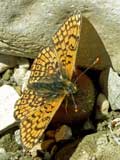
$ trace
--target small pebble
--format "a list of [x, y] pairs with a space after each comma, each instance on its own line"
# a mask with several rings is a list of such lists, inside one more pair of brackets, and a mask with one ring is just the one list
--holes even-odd
[[27, 71], [27, 69], [25, 68], [16, 68], [15, 67], [13, 76], [15, 83], [16, 81], [17, 85], [22, 86], [24, 82], [24, 78]]
[[20, 129], [16, 130], [14, 134], [15, 136], [15, 140], [17, 144], [21, 145], [22, 144], [21, 141], [20, 134], [20, 130], [18, 130]]
[[8, 81], [10, 78], [13, 72], [11, 69], [7, 69], [9, 70], [6, 70], [2, 77], [3, 80]]
[[49, 138], [54, 138], [55, 136], [55, 130], [48, 130], [47, 132], [46, 130], [45, 136]]
[[37, 152], [38, 150], [41, 151], [42, 150], [41, 145], [41, 143], [37, 143], [30, 151], [31, 155], [33, 158], [37, 156]]
[[84, 123], [83, 128], [85, 130], [94, 130], [95, 128], [92, 122], [93, 121], [90, 121], [89, 119]]
[[24, 78], [23, 79], [22, 91], [23, 93], [24, 89], [28, 88], [27, 87], [28, 82], [31, 72], [29, 69], [25, 74]]
[[0, 148], [0, 154], [6, 154], [6, 152], [4, 148]]
[[66, 125], [62, 125], [57, 131], [56, 129], [55, 138], [56, 142], [62, 141], [63, 140], [67, 140], [71, 138], [72, 136], [72, 131], [70, 127]]
[[109, 103], [105, 95], [101, 93], [100, 93], [97, 98], [97, 104], [96, 115], [96, 119], [101, 119], [103, 117], [108, 115], [109, 105]]
[[41, 143], [41, 146], [42, 150], [47, 150], [52, 147], [55, 142], [55, 140], [53, 139], [49, 139], [44, 141]]
[[18, 62], [19, 68], [23, 68], [28, 69], [30, 66], [29, 60], [26, 58], [20, 57], [17, 62]]
[[49, 152], [45, 152], [44, 156], [44, 160], [51, 160], [51, 154]]
[[54, 145], [51, 150], [50, 153], [52, 157], [56, 152], [58, 148], [57, 145]]

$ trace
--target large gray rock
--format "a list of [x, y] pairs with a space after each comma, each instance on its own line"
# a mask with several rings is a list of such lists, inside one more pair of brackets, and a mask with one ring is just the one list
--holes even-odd
[[[0, 44], [0, 53], [13, 55], [33, 58], [37, 55], [41, 48], [47, 46], [51, 43], [51, 39], [52, 35], [56, 32], [59, 27], [70, 14], [77, 10], [80, 10], [84, 16], [83, 21], [80, 46], [79, 53], [80, 53], [79, 58], [79, 64], [83, 65], [88, 64], [89, 66], [98, 55], [100, 58], [100, 62], [97, 67], [100, 69], [111, 65], [110, 60], [107, 54], [108, 52], [111, 57], [112, 62], [115, 69], [120, 72], [120, 44], [119, 46], [120, 38], [120, 20], [119, 16], [120, 12], [120, 1], [118, 0], [114, 1], [114, 0], [109, 1], [105, 0], [104, 1], [98, 0], [92, 0], [94, 1], [88, 0], [84, 1], [84, 0], [72, 0], [61, 1], [57, 0], [53, 1], [45, 0], [47, 1], [41, 0], [42, 1], [36, 0], [37, 1], [25, 0], [13, 1], [7, 0], [9, 1], [4, 1], [0, 0], [0, 35], [1, 39]], [[101, 38], [100, 40], [99, 35]]]
[[112, 110], [120, 110], [120, 78], [117, 73], [112, 70], [112, 68], [110, 68], [108, 79], [108, 99], [111, 105]]
[[104, 160], [119, 160], [120, 158], [119, 154], [120, 146], [113, 141], [111, 137], [111, 134], [109, 133], [106, 134], [106, 132], [97, 132], [99, 133], [92, 134], [87, 136], [82, 140], [77, 147], [77, 148], [74, 153], [71, 157], [70, 160], [87, 160], [91, 159]]
[[114, 142], [111, 136], [110, 132], [104, 131], [99, 131], [99, 132], [89, 135], [85, 136], [82, 140], [82, 141], [80, 140], [78, 144], [78, 140], [73, 142], [74, 143], [70, 143], [58, 151], [55, 157], [56, 160], [68, 160], [66, 159], [73, 160], [119, 160], [120, 158], [119, 152], [120, 150], [120, 146]]
[[99, 82], [100, 80], [100, 85], [102, 90], [106, 96], [110, 104], [112, 110], [120, 110], [120, 77], [117, 72], [116, 72], [111, 68], [108, 69], [103, 71], [102, 70], [100, 77]]

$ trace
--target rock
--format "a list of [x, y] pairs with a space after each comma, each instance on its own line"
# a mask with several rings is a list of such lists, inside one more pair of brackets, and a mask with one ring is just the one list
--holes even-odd
[[83, 128], [84, 131], [91, 130], [95, 130], [95, 128], [92, 122], [93, 121], [90, 121], [89, 119], [84, 123]]
[[0, 148], [0, 154], [6, 154], [6, 152], [4, 148]]
[[26, 90], [28, 82], [31, 72], [32, 71], [28, 70], [27, 71], [25, 74], [24, 78], [23, 78], [22, 91], [23, 93], [24, 90], [25, 88]]
[[12, 75], [13, 71], [11, 69], [7, 69], [3, 75], [2, 76], [3, 81], [8, 81]]
[[15, 89], [20, 96], [21, 94], [21, 86], [14, 86]]
[[[81, 27], [84, 34], [81, 33], [81, 40], [80, 44], [81, 46], [80, 55], [80, 59], [84, 59], [81, 64], [90, 64], [96, 56], [99, 56], [101, 59], [101, 61], [105, 66], [110, 65], [109, 57], [107, 57], [107, 51], [111, 57], [112, 62], [115, 70], [120, 71], [120, 54], [119, 56], [120, 47], [119, 43], [120, 39], [119, 25], [120, 21], [119, 16], [120, 2], [112, 0], [109, 2], [106, 0], [102, 1], [98, 0], [91, 1], [91, 0], [84, 1], [74, 0], [73, 1], [69, 0], [60, 2], [59, 0], [53, 1], [50, 4], [49, 0], [45, 1], [30, 1], [24, 2], [22, 0], [14, 2], [7, 2], [1, 1], [0, 12], [0, 17], [1, 21], [0, 28], [0, 35], [1, 39], [0, 48], [1, 48], [0, 53], [4, 54], [8, 54], [31, 58], [36, 56], [39, 52], [43, 46], [48, 46], [51, 40], [52, 36], [69, 15], [74, 13], [74, 11], [81, 11], [84, 17], [88, 19]], [[105, 60], [108, 62], [105, 65]], [[99, 35], [101, 38], [100, 40]]]
[[44, 141], [41, 143], [41, 146], [42, 150], [47, 150], [51, 148], [55, 142], [55, 140], [53, 139], [48, 139]]
[[14, 135], [13, 135], [9, 133], [7, 134], [6, 134], [0, 138], [0, 148], [4, 148], [7, 153], [10, 152], [14, 153], [15, 151], [16, 153], [19, 148], [19, 145], [15, 142]]
[[0, 148], [0, 160], [9, 160], [9, 157], [6, 152], [4, 148]]
[[96, 119], [102, 119], [100, 118], [104, 117], [108, 116], [109, 104], [109, 103], [105, 95], [101, 93], [100, 93], [97, 98], [96, 106], [97, 104], [96, 109]]
[[27, 78], [25, 76], [27, 72], [27, 71], [30, 66], [28, 59], [24, 58], [19, 58], [18, 65], [20, 66], [17, 68], [15, 68], [13, 76], [14, 81], [18, 84], [16, 85], [22, 86], [24, 82], [24, 77]]
[[0, 88], [4, 83], [4, 82], [2, 78], [0, 80]]
[[41, 143], [37, 143], [30, 151], [31, 155], [33, 158], [37, 156], [37, 151], [38, 151], [42, 150], [41, 145]]
[[23, 68], [28, 69], [30, 66], [29, 60], [26, 58], [19, 57], [18, 62], [17, 60], [19, 67], [19, 68]]
[[108, 99], [108, 80], [109, 72], [110, 68], [103, 70], [100, 74], [99, 79], [99, 83], [102, 93], [105, 94], [105, 95]]
[[[112, 70], [114, 69], [110, 68], [108, 73], [108, 70], [103, 73], [107, 72], [106, 73], [106, 74], [101, 73], [103, 74], [100, 76], [100, 81], [102, 88], [104, 88], [103, 90], [105, 94], [108, 98], [108, 100], [113, 111], [114, 110], [119, 110], [120, 108], [120, 104], [119, 106], [120, 102], [120, 78], [116, 72]], [[106, 88], [105, 86], [106, 83]]]
[[[23, 156], [18, 159], [20, 160], [33, 160], [33, 158], [32, 158], [29, 156], [24, 156], [23, 158]], [[36, 160], [42, 160], [40, 159], [34, 159]]]
[[44, 159], [47, 160], [51, 160], [51, 156], [49, 152], [45, 152]]
[[[119, 154], [120, 146], [114, 143], [114, 142], [109, 131], [107, 134], [106, 132], [102, 131], [100, 132], [85, 136], [81, 142], [80, 140], [78, 145], [78, 139], [75, 146], [75, 142], [68, 145], [64, 147], [57, 153], [55, 158], [56, 160], [60, 160], [62, 157], [62, 160], [70, 159], [71, 160], [90, 160], [88, 159], [95, 160], [93, 159], [102, 160], [119, 160]], [[73, 146], [75, 147], [72, 147]]]
[[1, 73], [10, 68], [12, 68], [16, 66], [17, 64], [17, 62], [18, 58], [14, 56], [5, 55], [1, 55], [0, 53], [0, 73]]
[[21, 141], [20, 137], [21, 139], [20, 134], [20, 129], [16, 130], [14, 134], [15, 136], [15, 140], [18, 145], [21, 145], [22, 144]]
[[120, 118], [116, 118], [112, 120], [109, 124], [109, 128], [112, 136], [115, 142], [119, 145], [120, 145]]
[[9, 160], [9, 156], [5, 153], [0, 153], [0, 160]]
[[51, 156], [54, 156], [58, 148], [57, 145], [54, 145], [51, 150], [50, 152]]
[[13, 77], [15, 82], [18, 84], [16, 85], [22, 86], [22, 85], [24, 82], [24, 78], [27, 71], [26, 68], [24, 68], [18, 67], [20, 68], [16, 68], [14, 71]]
[[58, 149], [58, 151], [55, 155], [55, 160], [66, 160], [70, 159], [70, 158], [72, 155], [77, 146], [79, 141], [77, 140], [72, 141], [74, 142], [68, 143], [66, 146], [65, 144], [62, 148], [61, 147], [59, 151]]
[[49, 130], [45, 132], [45, 136], [49, 138], [54, 138], [55, 136], [55, 130]]
[[63, 140], [67, 140], [71, 138], [72, 136], [72, 131], [70, 127], [66, 125], [62, 125], [56, 132], [55, 137], [56, 142], [62, 141]]
[[19, 97], [19, 96], [15, 90], [14, 89], [14, 88], [8, 85], [2, 85], [4, 86], [0, 87], [0, 122], [3, 122], [1, 123], [0, 124], [0, 132], [2, 132], [2, 131], [7, 129], [9, 127], [15, 123], [15, 120], [13, 115], [14, 111], [14, 106], [16, 101]]

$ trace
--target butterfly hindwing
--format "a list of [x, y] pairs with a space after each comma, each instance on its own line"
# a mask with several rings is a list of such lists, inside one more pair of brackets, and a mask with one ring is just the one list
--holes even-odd
[[[46, 48], [38, 56], [35, 60], [32, 66], [32, 69], [28, 85], [28, 87], [22, 94], [21, 98], [16, 102], [15, 109], [15, 115], [16, 119], [20, 120], [20, 125], [21, 139], [23, 146], [24, 146], [29, 149], [33, 147], [35, 143], [37, 143], [38, 140], [41, 136], [50, 122], [52, 118], [62, 102], [65, 96], [65, 94], [60, 95], [62, 96], [57, 97], [57, 95], [54, 99], [54, 95], [52, 91], [51, 92], [53, 97], [49, 98], [49, 94], [45, 93], [40, 90], [37, 91], [36, 88], [29, 88], [29, 86], [34, 86], [31, 84], [36, 84], [40, 82], [47, 82], [46, 85], [51, 81], [51, 79], [58, 77], [58, 73], [59, 69], [57, 65], [56, 57], [54, 56], [54, 52], [51, 51], [50, 48]], [[49, 55], [49, 59], [45, 58]], [[44, 57], [44, 63], [41, 63], [43, 60]], [[43, 74], [41, 74], [41, 69], [43, 72]], [[40, 62], [40, 67], [38, 67]], [[39, 68], [40, 70], [37, 69]]]
[[[45, 130], [56, 112], [63, 100], [65, 96], [66, 95], [63, 95], [57, 98], [53, 99], [49, 101], [46, 98], [38, 96], [34, 94], [35, 95], [31, 102], [27, 104], [26, 108], [22, 105], [18, 107], [24, 107], [19, 110], [20, 113], [22, 110], [25, 111], [19, 114], [18, 115], [19, 120], [21, 118], [20, 128], [21, 134], [21, 139], [22, 143], [27, 149], [31, 149], [38, 141], [39, 139], [42, 135]], [[23, 101], [23, 100], [24, 99], [20, 100]], [[26, 117], [25, 115], [26, 113]]]

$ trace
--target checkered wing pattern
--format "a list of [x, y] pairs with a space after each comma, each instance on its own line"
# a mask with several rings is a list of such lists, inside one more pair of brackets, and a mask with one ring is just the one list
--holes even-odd
[[[36, 83], [40, 84], [40, 82], [45, 82], [46, 84], [50, 82], [51, 81], [55, 81], [59, 74], [59, 78], [63, 77], [63, 73], [64, 71], [68, 79], [71, 79], [73, 73], [78, 45], [80, 34], [80, 15], [74, 15], [76, 16], [71, 16], [59, 30], [53, 37], [54, 47], [55, 48], [51, 49], [48, 47], [42, 50], [42, 51], [34, 61], [31, 69], [31, 73], [28, 84], [28, 88], [23, 92], [21, 98], [16, 102], [15, 109], [15, 115], [16, 119], [20, 121], [20, 123], [21, 139], [23, 144], [26, 148], [31, 149], [38, 141], [47, 127], [57, 110], [60, 106], [66, 94], [62, 94], [58, 96], [54, 97], [54, 96], [48, 98], [47, 94], [41, 93], [43, 94], [40, 94], [41, 90], [37, 91], [38, 90], [31, 87], [31, 89], [29, 86]], [[49, 93], [50, 91], [53, 95], [53, 92], [49, 90]]]
[[53, 41], [57, 55], [58, 55], [58, 59], [62, 70], [64, 70], [68, 78], [71, 79], [72, 77], [73, 71], [75, 67], [75, 64], [76, 56], [78, 48], [80, 36], [81, 24], [81, 17], [78, 13], [78, 15], [74, 15], [69, 18], [58, 31], [53, 37]]

